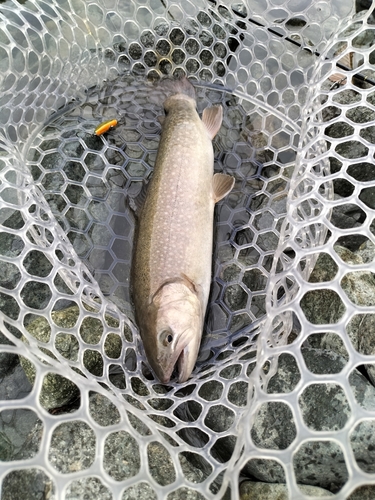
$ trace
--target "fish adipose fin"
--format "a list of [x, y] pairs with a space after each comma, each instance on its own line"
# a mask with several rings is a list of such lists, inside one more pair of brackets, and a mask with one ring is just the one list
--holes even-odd
[[211, 140], [213, 139], [218, 132], [221, 126], [222, 122], [223, 114], [223, 110], [221, 105], [210, 107], [204, 109], [202, 116], [202, 120], [207, 130], [207, 132]]
[[235, 181], [234, 177], [229, 175], [220, 173], [216, 173], [213, 177], [212, 185], [213, 189], [213, 194], [214, 202], [216, 203], [226, 196], [232, 189], [234, 185]]

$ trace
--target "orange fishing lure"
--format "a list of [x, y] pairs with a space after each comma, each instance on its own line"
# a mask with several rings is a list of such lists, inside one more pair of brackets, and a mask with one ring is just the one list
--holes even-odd
[[109, 129], [115, 127], [118, 123], [119, 122], [115, 119], [110, 119], [112, 120], [108, 120], [101, 123], [96, 127], [94, 133], [98, 136], [103, 134], [104, 133], [108, 132]]

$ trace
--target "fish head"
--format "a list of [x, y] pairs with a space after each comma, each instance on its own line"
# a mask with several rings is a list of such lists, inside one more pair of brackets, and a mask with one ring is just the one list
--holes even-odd
[[179, 382], [185, 382], [189, 377], [194, 367], [198, 354], [203, 328], [203, 315], [201, 301], [195, 289], [181, 280], [164, 284], [156, 293], [153, 298], [151, 308], [152, 312], [149, 316], [147, 338], [144, 344], [148, 359], [156, 374], [162, 383], [168, 383], [175, 367], [177, 365]]
[[185, 94], [179, 93], [180, 94], [175, 94], [167, 98], [164, 102], [163, 106], [166, 114], [168, 114], [170, 110], [174, 108], [182, 111], [186, 110], [191, 112], [191, 109], [196, 110], [196, 100]]

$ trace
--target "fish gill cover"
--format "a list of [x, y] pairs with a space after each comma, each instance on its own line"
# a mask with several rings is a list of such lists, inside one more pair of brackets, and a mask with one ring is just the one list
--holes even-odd
[[[0, 464], [1, 500], [24, 498], [66, 499], [154, 499], [273, 498], [281, 494], [300, 499], [325, 495], [353, 499], [374, 497], [375, 388], [374, 167], [375, 120], [374, 25], [370, 2], [356, 15], [351, 2], [191, 1], [69, 0], [7, 2], [0, 5], [0, 224], [0, 344]], [[198, 112], [215, 103], [224, 106], [223, 126], [214, 141], [215, 171], [234, 175], [236, 187], [216, 208], [212, 287], [202, 345], [194, 375], [185, 384], [160, 385], [149, 370], [133, 317], [129, 281], [135, 221], [130, 207], [132, 198], [151, 175], [159, 140], [161, 104], [151, 83], [167, 75], [187, 75], [196, 85]], [[94, 135], [95, 126], [114, 117], [119, 124], [102, 137]]]

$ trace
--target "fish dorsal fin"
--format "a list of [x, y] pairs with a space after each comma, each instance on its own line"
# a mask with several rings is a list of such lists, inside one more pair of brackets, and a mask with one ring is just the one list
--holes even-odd
[[205, 108], [202, 115], [202, 121], [206, 128], [208, 134], [211, 140], [215, 137], [221, 126], [223, 115], [223, 110], [221, 105]]
[[212, 185], [213, 189], [213, 194], [214, 202], [216, 203], [226, 196], [232, 189], [234, 185], [235, 181], [234, 177], [229, 175], [220, 173], [216, 173], [213, 177]]

